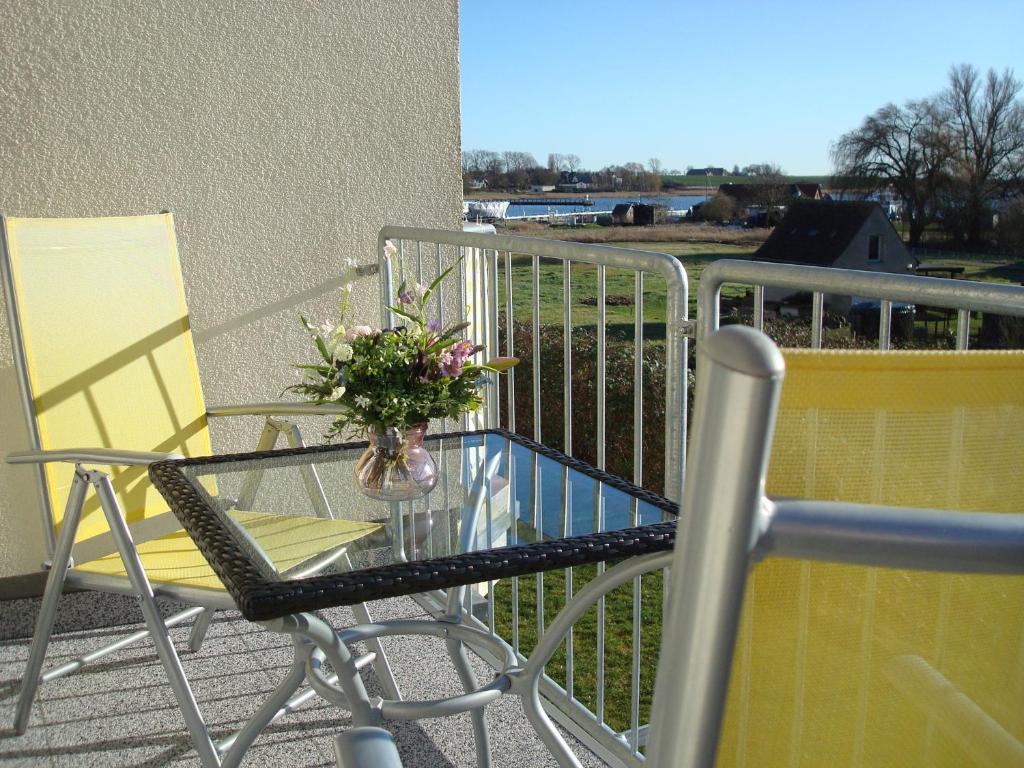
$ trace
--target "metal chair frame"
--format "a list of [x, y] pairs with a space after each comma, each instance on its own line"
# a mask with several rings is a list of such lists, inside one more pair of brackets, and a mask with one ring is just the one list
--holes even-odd
[[[151, 635], [203, 766], [235, 766], [265, 726], [313, 697], [312, 689], [294, 695], [294, 686], [284, 698], [277, 691], [242, 730], [215, 743], [211, 738], [167, 630], [195, 617], [187, 645], [193, 651], [199, 651], [216, 610], [236, 608], [227, 591], [149, 581], [108, 474], [86, 468], [90, 464], [142, 466], [165, 459], [181, 458], [179, 454], [86, 447], [70, 447], [59, 450], [42, 450], [31, 392], [3, 216], [0, 216], [0, 267], [22, 407], [32, 449], [7, 454], [7, 463], [36, 465], [37, 487], [41, 497], [48, 558], [43, 565], [48, 574], [15, 712], [14, 729], [19, 736], [27, 730], [31, 707], [40, 684], [66, 675]], [[41, 672], [64, 586], [138, 597], [146, 628], [90, 652], [46, 672]], [[128, 579], [75, 570], [71, 553], [89, 488], [96, 493]], [[206, 417], [265, 416], [265, 422], [256, 450], [273, 449], [283, 433], [290, 447], [305, 446], [299, 427], [284, 416], [332, 415], [340, 410], [334, 404], [268, 403], [207, 407]], [[75, 471], [58, 537], [43, 467], [50, 462], [74, 463]], [[375, 638], [367, 641], [371, 652], [357, 661], [361, 667], [373, 661], [384, 690], [396, 698], [402, 698], [382, 646]], [[304, 485], [319, 517], [334, 517], [314, 466], [303, 468]], [[163, 619], [156, 598], [192, 604], [186, 609]], [[251, 503], [262, 478], [254, 474], [247, 477], [242, 495]], [[358, 623], [373, 622], [364, 603], [352, 606]], [[309, 653], [296, 647], [297, 659]]]

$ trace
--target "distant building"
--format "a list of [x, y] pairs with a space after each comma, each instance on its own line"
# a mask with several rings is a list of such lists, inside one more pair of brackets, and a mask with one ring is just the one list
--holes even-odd
[[787, 189], [787, 197], [798, 199], [821, 200], [823, 196], [821, 185], [816, 183], [795, 183], [789, 185]]
[[731, 198], [738, 204], [747, 208], [752, 208], [758, 206], [758, 191], [756, 185], [752, 184], [720, 184], [718, 187], [718, 194], [722, 194]]
[[487, 188], [488, 186], [486, 179], [472, 179], [469, 183], [469, 188], [472, 190], [482, 190]]
[[[751, 221], [758, 226], [770, 225], [778, 222], [785, 207], [795, 200], [820, 200], [825, 199], [820, 185], [815, 183], [796, 183], [779, 185], [779, 190], [767, 195], [763, 183], [754, 182], [746, 184], [720, 184], [717, 192], [732, 198], [738, 206], [742, 207]], [[772, 212], [765, 211], [765, 198], [776, 200], [777, 204], [772, 206]]]
[[626, 203], [616, 205], [612, 212], [612, 223], [619, 225], [653, 225], [656, 219], [655, 206], [638, 203]]
[[557, 190], [567, 192], [586, 191], [592, 188], [593, 184], [592, 174], [588, 173], [576, 173], [563, 171], [557, 186]]
[[[761, 195], [760, 188], [765, 185], [755, 182], [744, 184], [719, 184], [718, 192], [732, 197], [739, 204], [750, 207], [756, 206]], [[794, 183], [781, 185], [784, 187], [783, 195], [787, 203], [792, 200], [820, 200], [824, 198], [820, 184], [812, 183]]]
[[[754, 256], [754, 260], [901, 274], [907, 274], [917, 266], [917, 259], [910, 254], [882, 208], [875, 202], [853, 201], [797, 200], [790, 204], [784, 217]], [[835, 311], [847, 313], [851, 305], [851, 296], [825, 296], [826, 305]], [[766, 302], [782, 302], [792, 297], [793, 293], [784, 289], [770, 289], [765, 292]]]
[[546, 185], [536, 184], [531, 186], [529, 191], [537, 193], [542, 193], [551, 192], [556, 190], [556, 185]]

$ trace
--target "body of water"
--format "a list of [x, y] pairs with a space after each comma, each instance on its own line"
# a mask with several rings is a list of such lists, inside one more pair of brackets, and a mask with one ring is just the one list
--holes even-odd
[[[587, 213], [591, 214], [604, 213], [610, 213], [616, 205], [623, 203], [638, 202], [643, 203], [665, 205], [671, 210], [685, 210], [705, 200], [703, 195], [666, 196], [668, 195], [648, 196], [635, 195], [618, 197], [593, 197], [594, 205], [586, 207], [580, 206], [551, 205], [547, 206], [529, 206], [517, 205], [514, 200], [510, 205], [506, 213], [507, 218], [544, 215], [551, 213]], [[563, 197], [570, 198], [577, 198], [583, 195], [566, 193]]]

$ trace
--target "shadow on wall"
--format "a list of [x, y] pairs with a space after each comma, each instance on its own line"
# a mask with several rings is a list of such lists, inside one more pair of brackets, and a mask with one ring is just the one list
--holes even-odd
[[[341, 288], [345, 281], [344, 276], [340, 275], [320, 284], [262, 306], [233, 318], [227, 322], [205, 329], [193, 329], [193, 337], [197, 345], [244, 327], [249, 324], [274, 315], [282, 311], [295, 308], [306, 302], [320, 297], [330, 292]], [[376, 263], [357, 267], [357, 277], [377, 276], [379, 269]]]

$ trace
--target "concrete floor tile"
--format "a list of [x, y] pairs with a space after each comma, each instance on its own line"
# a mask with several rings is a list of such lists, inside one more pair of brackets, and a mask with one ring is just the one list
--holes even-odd
[[[84, 766], [89, 765], [200, 766], [153, 643], [148, 639], [42, 687], [27, 735], [18, 738], [0, 729], [0, 766]], [[266, 698], [292, 665], [293, 647], [290, 638], [248, 623], [235, 612], [218, 612], [199, 653], [187, 651], [189, 624], [170, 631], [208, 727], [216, 738], [237, 730]], [[244, 758], [244, 766], [333, 766], [333, 737], [350, 725], [349, 712], [314, 697], [309, 703], [268, 727]], [[448, 768], [476, 765], [469, 715], [412, 722], [386, 721], [383, 725], [392, 731], [407, 768]], [[432, 699], [462, 692], [442, 639], [414, 636], [383, 639], [405, 698]], [[555, 765], [526, 720], [518, 700], [508, 696], [491, 705], [487, 711], [496, 768]], [[28, 640], [0, 641], [0, 723], [9, 722], [28, 647]], [[53, 638], [47, 668], [113, 640], [142, 625], [64, 633]], [[424, 610], [410, 598], [371, 604], [371, 613], [377, 620], [423, 617]], [[354, 621], [348, 608], [326, 610], [322, 616], [338, 628]], [[492, 680], [493, 672], [471, 652], [471, 664], [480, 682]], [[371, 668], [362, 675], [370, 696], [381, 694], [380, 687]], [[599, 766], [603, 763], [581, 748], [576, 751], [585, 766]]]

